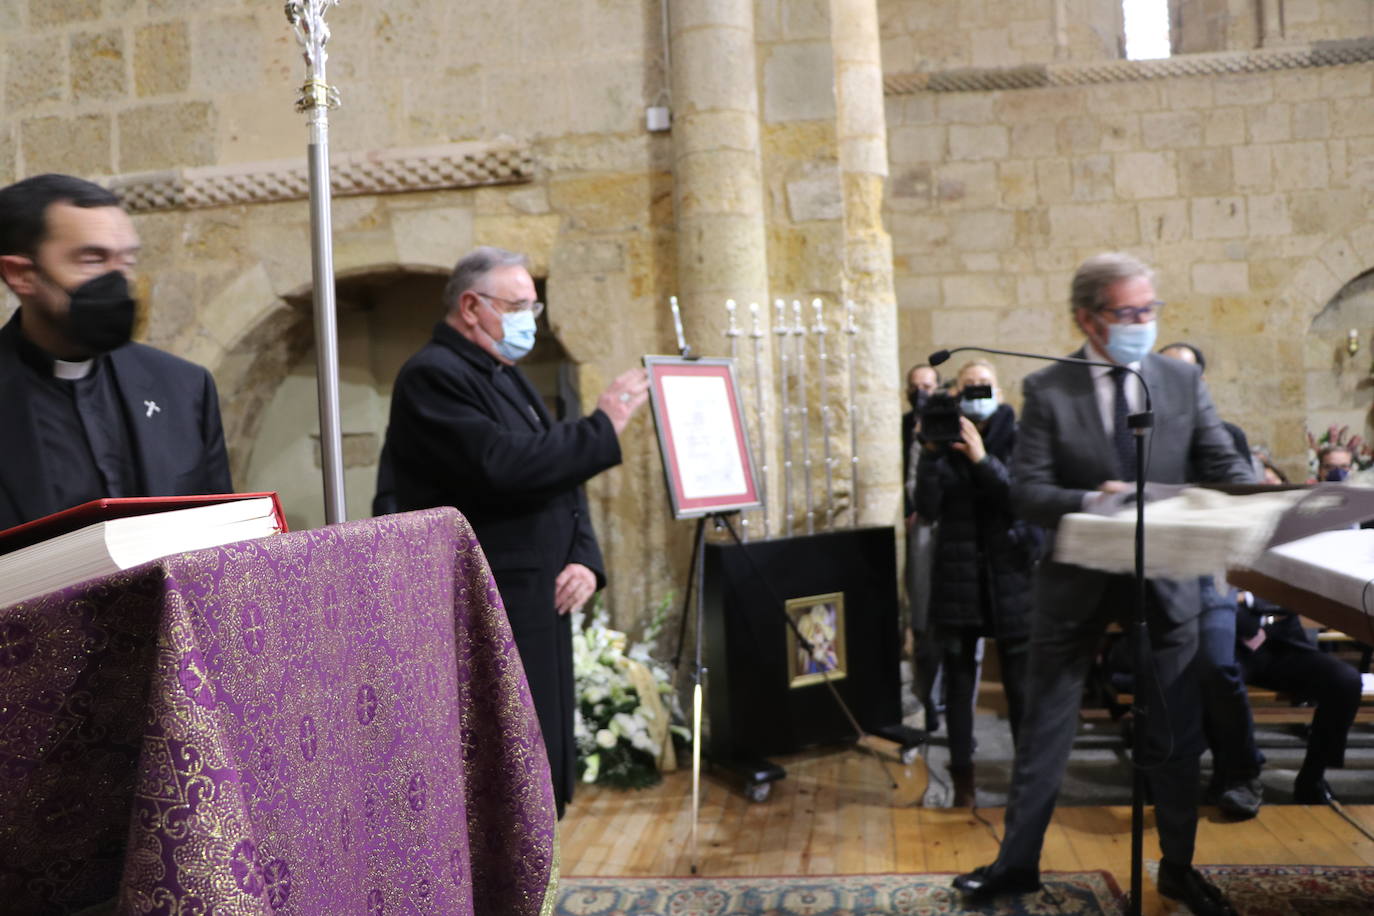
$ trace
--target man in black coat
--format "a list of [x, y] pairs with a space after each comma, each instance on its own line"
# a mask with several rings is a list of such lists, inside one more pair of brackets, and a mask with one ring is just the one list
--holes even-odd
[[495, 577], [525, 669], [549, 757], [559, 817], [572, 796], [576, 770], [570, 612], [580, 609], [605, 582], [602, 558], [589, 518], [583, 482], [622, 461], [618, 436], [648, 396], [646, 373], [634, 369], [619, 376], [599, 398], [597, 410], [583, 419], [555, 422], [516, 363], [533, 346], [535, 319], [542, 310], [524, 256], [484, 246], [460, 260], [443, 293], [446, 312], [428, 344], [406, 362], [396, 380], [379, 481], [387, 482], [373, 507], [403, 511], [446, 505], [457, 507], [472, 523]]
[[139, 252], [139, 237], [116, 197], [104, 188], [68, 175], [39, 175], [0, 189], [0, 275], [21, 306], [0, 332], [0, 427], [7, 435], [5, 458], [0, 463], [0, 530], [102, 497], [194, 495], [232, 491], [216, 390], [210, 374], [201, 367], [130, 340], [136, 307], [127, 285]]

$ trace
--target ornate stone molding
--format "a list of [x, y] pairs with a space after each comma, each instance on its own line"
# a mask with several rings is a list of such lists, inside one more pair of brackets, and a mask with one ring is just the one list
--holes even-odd
[[[467, 143], [339, 155], [331, 162], [331, 186], [335, 196], [396, 193], [527, 182], [533, 179], [533, 158], [529, 147], [512, 143]], [[120, 196], [129, 212], [206, 208], [241, 204], [306, 199], [310, 191], [306, 163], [304, 159], [222, 166], [189, 168], [118, 176], [105, 183]]]
[[884, 78], [885, 91], [888, 96], [930, 92], [955, 92], [986, 91], [1138, 81], [1216, 75], [1223, 75], [1335, 66], [1374, 61], [1374, 38], [1342, 41], [1328, 41], [1300, 47], [1246, 51], [1190, 54], [1159, 60], [1109, 60], [1089, 62], [1036, 64], [1004, 68], [974, 68], [892, 74]]

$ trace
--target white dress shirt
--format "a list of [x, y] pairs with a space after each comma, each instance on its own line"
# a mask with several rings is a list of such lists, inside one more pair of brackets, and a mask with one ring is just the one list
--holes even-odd
[[[1101, 366], [1088, 366], [1094, 382], [1096, 397], [1105, 432], [1110, 440], [1114, 431], [1114, 417], [1115, 383], [1111, 376], [1112, 369]], [[1125, 384], [1125, 392], [1128, 408], [1131, 414], [1143, 410], [1144, 399], [1140, 379], [1134, 375], [1128, 373]], [[1085, 358], [1102, 362], [1112, 362], [1109, 356], [1102, 353], [1090, 340], [1085, 347]], [[1129, 369], [1140, 370], [1141, 362], [1137, 361], [1126, 365]]]

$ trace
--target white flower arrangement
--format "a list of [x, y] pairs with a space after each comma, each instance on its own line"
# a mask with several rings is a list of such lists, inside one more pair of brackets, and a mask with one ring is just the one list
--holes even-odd
[[[580, 776], [587, 783], [601, 782], [626, 787], [641, 787], [657, 783], [661, 779], [659, 761], [666, 731], [690, 739], [690, 733], [683, 727], [660, 722], [660, 718], [681, 717], [667, 668], [651, 656], [671, 601], [671, 596], [660, 605], [645, 632], [644, 640], [626, 649], [627, 635], [609, 628], [607, 614], [598, 601], [588, 622], [580, 612], [573, 617], [573, 659], [577, 701], [574, 726]], [[636, 667], [646, 669], [661, 703], [644, 702], [634, 682]]]

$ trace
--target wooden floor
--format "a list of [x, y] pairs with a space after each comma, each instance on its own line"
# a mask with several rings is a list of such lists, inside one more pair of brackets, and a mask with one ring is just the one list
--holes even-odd
[[[920, 808], [927, 778], [924, 760], [903, 767], [893, 746], [875, 738], [872, 746], [879, 750], [897, 787], [892, 789], [874, 757], [852, 749], [817, 751], [780, 759], [788, 774], [762, 803], [749, 802], [738, 788], [709, 773], [703, 777], [699, 841], [699, 874], [707, 876], [798, 875], [910, 872], [961, 872], [994, 859], [1005, 813], [999, 808], [976, 811]], [[641, 791], [581, 787], [560, 828], [562, 874], [584, 876], [661, 876], [690, 874], [691, 775], [682, 772], [670, 774], [661, 786]], [[1374, 844], [1327, 806], [1265, 805], [1257, 819], [1241, 823], [1220, 821], [1213, 808], [1203, 808], [1198, 838], [1197, 863], [1374, 865]], [[1108, 869], [1123, 889], [1129, 888], [1130, 814], [1129, 807], [1059, 809], [1045, 841], [1043, 870]], [[1142, 908], [1146, 914], [1168, 913], [1147, 878]], [[1345, 811], [1374, 833], [1374, 806], [1350, 806]], [[1145, 859], [1158, 859], [1157, 842], [1147, 808]]]

